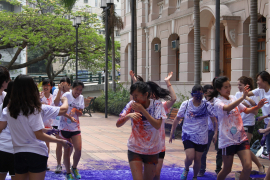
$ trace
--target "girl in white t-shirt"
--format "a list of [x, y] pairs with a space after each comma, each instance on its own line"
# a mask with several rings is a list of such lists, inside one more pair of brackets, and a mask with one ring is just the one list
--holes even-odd
[[72, 146], [68, 141], [56, 139], [43, 133], [44, 126], [41, 114], [41, 104], [38, 90], [33, 79], [29, 76], [25, 75], [19, 75], [14, 82], [12, 93], [8, 106], [4, 108], [0, 119], [0, 132], [8, 126], [11, 134], [13, 147], [14, 151], [15, 165], [15, 169], [16, 179], [25, 180], [29, 178], [31, 180], [44, 179], [47, 167], [48, 149], [44, 141], [49, 142], [61, 143], [64, 147]]
[[[53, 98], [54, 104], [55, 106], [59, 106], [61, 105], [61, 101], [60, 99], [62, 98], [63, 94], [70, 91], [70, 83], [71, 83], [69, 78], [67, 77], [62, 77], [58, 86], [58, 89], [55, 89], [53, 94]], [[55, 173], [61, 173], [62, 169], [61, 163], [62, 153], [62, 148], [61, 144], [57, 144], [56, 149], [56, 153], [57, 165], [55, 171]], [[57, 116], [53, 121], [52, 125], [54, 129], [58, 129], [58, 128], [60, 121], [61, 116]], [[56, 135], [56, 138], [62, 138], [58, 135]], [[74, 149], [71, 147], [70, 153], [72, 153], [72, 149]]]
[[[156, 164], [158, 163], [159, 154], [162, 149], [160, 141], [160, 134], [159, 130], [161, 127], [162, 121], [166, 119], [166, 115], [163, 107], [161, 102], [157, 100], [150, 99], [151, 91], [150, 87], [144, 82], [139, 81], [130, 86], [130, 93], [133, 97], [133, 100], [129, 102], [120, 114], [120, 117], [116, 124], [117, 127], [122, 127], [130, 118], [132, 123], [132, 130], [130, 138], [128, 140], [128, 157], [133, 179], [153, 179], [155, 175], [156, 168]], [[144, 162], [144, 171], [142, 170], [143, 166]]]
[[60, 137], [67, 140], [72, 142], [74, 146], [73, 164], [74, 165], [70, 166], [70, 148], [64, 150], [64, 162], [66, 169], [67, 173], [66, 175], [66, 179], [73, 179], [71, 172], [71, 170], [77, 180], [78, 179], [82, 178], [77, 169], [77, 166], [79, 162], [81, 155], [82, 142], [81, 139], [81, 132], [79, 118], [82, 114], [82, 112], [84, 108], [84, 100], [83, 95], [81, 95], [84, 86], [83, 82], [77, 80], [73, 82], [72, 90], [73, 91], [64, 93], [62, 97], [67, 97], [69, 106], [67, 114], [65, 116], [61, 116], [59, 128], [60, 132]]
[[[253, 135], [253, 131], [255, 126], [255, 116], [258, 112], [259, 111], [255, 111], [254, 113], [247, 114], [243, 112], [241, 115], [243, 122], [244, 129], [247, 135], [249, 144]], [[245, 86], [248, 85], [250, 90], [253, 90], [253, 82], [252, 78], [244, 76], [243, 76], [238, 79], [238, 86], [239, 92], [236, 93], [235, 96], [238, 99], [242, 97], [244, 89]], [[242, 104], [247, 107], [252, 107], [256, 106], [258, 102], [258, 98], [256, 96], [252, 96], [250, 97], [246, 97], [244, 101], [242, 101]], [[260, 173], [264, 174], [265, 172], [264, 167], [259, 161], [255, 154], [251, 152], [251, 156], [252, 160], [257, 166], [259, 170]]]
[[246, 114], [253, 113], [263, 106], [266, 102], [265, 103], [266, 99], [261, 100], [258, 105], [251, 108], [247, 108], [241, 103], [246, 97], [249, 91], [249, 86], [245, 86], [242, 97], [238, 99], [230, 95], [231, 90], [231, 86], [230, 82], [227, 77], [218, 77], [213, 80], [214, 91], [211, 97], [216, 97], [214, 100], [214, 106], [218, 116], [219, 124], [219, 149], [222, 149], [222, 154], [224, 167], [219, 173], [216, 180], [224, 180], [231, 171], [234, 155], [234, 153], [238, 155], [241, 161], [243, 168], [239, 179], [244, 180], [248, 179], [252, 168], [250, 147], [247, 136], [244, 130], [243, 123], [240, 113], [245, 112]]

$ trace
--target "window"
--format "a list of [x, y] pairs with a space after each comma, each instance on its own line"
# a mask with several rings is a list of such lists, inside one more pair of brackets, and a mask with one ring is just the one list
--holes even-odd
[[265, 66], [266, 62], [265, 61], [266, 57], [266, 53], [265, 52], [266, 50], [265, 46], [266, 46], [265, 40], [264, 38], [260, 38], [259, 40], [258, 38], [258, 72], [264, 71], [266, 69]]
[[158, 3], [159, 9], [159, 18], [163, 17], [162, 16], [163, 6], [163, 1], [162, 1]]
[[98, 7], [98, 0], [95, 0], [95, 7]]
[[181, 0], [177, 0], [177, 8], [179, 9], [181, 4]]
[[130, 0], [126, 0], [126, 13], [129, 13], [130, 11]]
[[203, 61], [203, 72], [210, 72], [210, 60], [206, 61]]
[[120, 35], [120, 30], [116, 30], [115, 33], [116, 33], [116, 37], [119, 37]]
[[88, 3], [88, 0], [84, 0], [84, 3]]

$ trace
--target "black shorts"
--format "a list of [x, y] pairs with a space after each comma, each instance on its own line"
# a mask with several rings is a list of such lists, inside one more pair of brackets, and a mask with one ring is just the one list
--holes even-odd
[[250, 149], [250, 145], [248, 141], [245, 141], [240, 144], [238, 145], [232, 145], [225, 148], [222, 148], [222, 155], [233, 156], [238, 152], [243, 150]]
[[51, 126], [55, 129], [58, 129], [58, 126]]
[[25, 152], [19, 152], [21, 153], [17, 153], [14, 155], [15, 161], [15, 173], [18, 174], [24, 174], [29, 172], [34, 173], [38, 173], [43, 172], [47, 170], [47, 163], [48, 157], [40, 155], [35, 153]]
[[10, 176], [15, 176], [14, 158], [14, 154], [6, 152], [0, 151], [0, 173], [6, 173], [8, 172]]
[[161, 152], [159, 154], [159, 159], [164, 159], [165, 155], [165, 151]]
[[71, 137], [76, 136], [81, 134], [81, 131], [72, 131], [74, 132], [70, 131], [65, 131], [61, 130], [59, 136], [64, 139], [69, 140]]
[[146, 164], [158, 164], [158, 162], [159, 154], [150, 155], [146, 155], [135, 153], [131, 151], [128, 150], [128, 158], [129, 162], [134, 161], [141, 161]]
[[192, 148], [196, 150], [194, 151], [201, 152], [205, 152], [203, 151], [207, 148], [207, 144], [202, 145], [204, 144], [197, 144], [189, 140], [184, 140], [186, 141], [183, 141], [184, 146], [184, 150]]
[[252, 134], [253, 134], [254, 128], [256, 126], [244, 126], [245, 133], [246, 132]]

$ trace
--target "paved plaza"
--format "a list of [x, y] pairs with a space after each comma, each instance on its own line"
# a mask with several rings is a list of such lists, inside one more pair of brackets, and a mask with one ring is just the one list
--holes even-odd
[[[82, 134], [82, 157], [78, 167], [82, 176], [82, 179], [101, 180], [109, 179], [112, 180], [127, 180], [132, 179], [127, 157], [127, 141], [131, 132], [131, 126], [130, 121], [120, 128], [116, 128], [115, 124], [118, 118], [117, 116], [109, 116], [106, 120], [103, 113], [92, 113], [92, 118], [87, 115], [80, 118]], [[169, 138], [169, 134], [166, 135], [166, 154], [164, 162], [164, 167], [161, 173], [161, 180], [179, 180], [183, 169], [185, 156], [184, 149], [181, 139], [177, 139], [171, 144], [168, 143]], [[46, 173], [46, 180], [65, 180], [64, 174], [55, 174], [54, 172], [56, 165], [56, 156], [55, 152], [56, 144], [51, 143], [51, 152], [49, 158], [49, 167], [52, 169]], [[207, 159], [207, 172], [204, 178], [199, 177], [198, 180], [207, 180], [216, 179], [215, 171], [215, 159], [216, 153], [212, 144]], [[242, 169], [242, 167], [239, 158], [235, 156], [233, 167], [233, 171], [227, 179], [234, 179], [234, 172]], [[266, 167], [267, 170], [269, 164], [269, 160], [259, 159]], [[188, 179], [192, 179], [193, 174], [191, 168]], [[254, 163], [252, 168], [257, 171], [257, 169]], [[65, 172], [64, 167], [62, 172]]]

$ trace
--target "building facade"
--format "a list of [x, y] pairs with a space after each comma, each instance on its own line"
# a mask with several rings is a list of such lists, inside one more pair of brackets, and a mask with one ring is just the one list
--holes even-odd
[[[171, 80], [175, 90], [179, 93], [186, 94], [189, 92], [194, 84], [194, 20], [193, 12], [194, 8], [193, 0], [138, 0], [137, 5], [137, 73], [147, 80], [151, 80], [156, 82], [163, 86], [165, 84], [163, 80], [171, 70], [174, 74]], [[227, 76], [231, 81], [233, 88], [232, 93], [237, 92], [237, 82], [238, 78], [244, 75], [249, 77], [250, 69], [250, 39], [249, 35], [250, 17], [250, 2], [245, 0], [221, 0], [220, 13], [220, 69], [221, 75]], [[215, 75], [215, 0], [201, 0], [200, 3], [200, 34], [201, 46], [202, 70], [201, 79], [202, 85], [211, 83]], [[270, 47], [268, 46], [269, 38], [268, 24], [269, 19], [268, 14], [270, 6], [268, 6], [268, 0], [258, 0], [258, 71], [269, 70], [269, 60], [268, 51]], [[130, 51], [131, 53], [131, 25], [130, 0], [122, 0], [121, 12], [124, 22], [124, 29], [121, 33], [121, 81], [124, 82], [130, 81], [129, 72], [131, 68]]]

